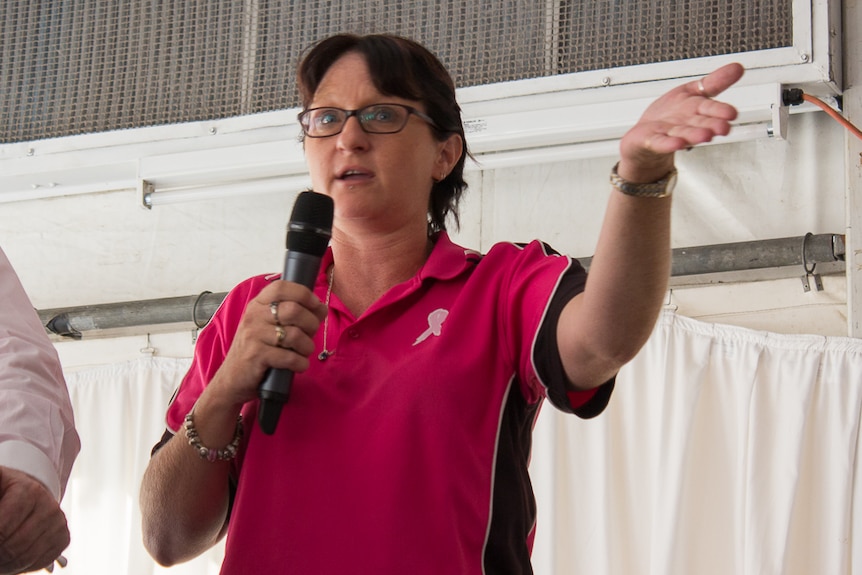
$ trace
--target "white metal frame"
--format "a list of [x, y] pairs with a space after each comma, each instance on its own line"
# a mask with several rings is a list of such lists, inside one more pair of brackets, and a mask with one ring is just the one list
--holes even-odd
[[[795, 85], [827, 99], [841, 92], [840, 34], [836, 34], [840, 19], [838, 0], [793, 1], [793, 47], [587, 72], [459, 89], [458, 98], [463, 107], [468, 143], [480, 162], [470, 169], [490, 169], [501, 165], [615, 155], [618, 138], [632, 125], [649, 102], [672, 85], [701, 76], [729, 61], [739, 61], [748, 68], [744, 79], [722, 97], [740, 106], [742, 113], [730, 140], [783, 135], [785, 109], [781, 103], [781, 88]], [[229, 194], [298, 191], [309, 184], [294, 109], [225, 119], [76, 136], [0, 146], [0, 203], [122, 189], [139, 189], [141, 206]], [[807, 104], [792, 110], [796, 112], [815, 109]]]
[[[848, 134], [846, 152], [846, 211], [847, 217], [845, 260], [846, 258], [848, 336], [862, 338], [862, 141]], [[846, 70], [847, 74], [847, 89], [844, 94], [845, 116], [857, 126], [862, 125], [862, 61], [858, 58], [848, 58]], [[862, 54], [862, 29], [856, 24], [862, 20], [862, 5], [855, 1], [844, 2], [844, 14], [845, 22], [854, 23], [845, 27], [845, 49], [848, 54]], [[857, 572], [862, 565], [862, 557], [855, 553], [853, 572]]]

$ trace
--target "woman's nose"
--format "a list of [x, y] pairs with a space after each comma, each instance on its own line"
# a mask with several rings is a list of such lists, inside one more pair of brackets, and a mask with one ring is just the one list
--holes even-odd
[[362, 128], [358, 118], [355, 115], [347, 118], [341, 132], [337, 135], [339, 147], [346, 149], [354, 149], [367, 147], [368, 141], [368, 134]]

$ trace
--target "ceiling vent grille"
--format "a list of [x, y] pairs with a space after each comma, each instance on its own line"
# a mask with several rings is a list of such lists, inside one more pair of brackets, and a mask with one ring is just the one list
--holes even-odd
[[287, 0], [75, 0], [4, 0], [0, 5], [0, 144], [132, 128], [226, 118], [295, 107], [298, 101], [293, 72], [302, 51], [312, 42], [336, 32], [392, 32], [415, 38], [432, 49], [450, 69], [458, 86], [465, 87], [619, 67], [785, 47], [793, 44], [792, 0], [653, 0], [635, 2], [615, 0], [474, 0], [461, 2], [418, 0], [291, 1]]

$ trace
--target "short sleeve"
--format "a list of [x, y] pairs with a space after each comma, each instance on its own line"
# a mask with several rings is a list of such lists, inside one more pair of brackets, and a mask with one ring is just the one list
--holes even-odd
[[270, 280], [279, 276], [256, 276], [239, 284], [229, 292], [209, 322], [201, 331], [196, 342], [194, 356], [189, 370], [183, 378], [170, 403], [166, 417], [167, 428], [174, 433], [179, 430], [187, 413], [189, 413], [200, 395], [223, 363], [248, 303], [257, 295]]
[[587, 419], [599, 415], [606, 407], [610, 399], [615, 383], [615, 377], [595, 389], [579, 391], [569, 389], [568, 379], [560, 357], [557, 340], [557, 329], [559, 318], [563, 309], [570, 300], [583, 291], [586, 281], [586, 273], [577, 261], [565, 272], [550, 302], [544, 319], [539, 329], [534, 350], [534, 361], [539, 378], [545, 384], [548, 398], [557, 409]]

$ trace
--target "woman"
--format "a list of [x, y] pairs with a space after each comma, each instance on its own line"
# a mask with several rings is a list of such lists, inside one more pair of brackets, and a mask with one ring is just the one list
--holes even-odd
[[[333, 197], [335, 208], [332, 240], [314, 290], [270, 276], [249, 279], [233, 290], [198, 340], [194, 362], [168, 412], [169, 432], [146, 472], [141, 494], [146, 548], [164, 565], [188, 560], [229, 532], [222, 573], [527, 573], [536, 509], [527, 472], [531, 429], [544, 396], [560, 409], [588, 417], [603, 411], [616, 373], [646, 342], [661, 307], [670, 270], [669, 225], [674, 152], [728, 133], [735, 109], [711, 99], [739, 79], [743, 68], [734, 64], [673, 90], [655, 102], [621, 142], [621, 159], [611, 179], [614, 186], [588, 280], [578, 262], [553, 254], [543, 243], [495, 245], [485, 256], [452, 244], [445, 231], [447, 215], [457, 215], [467, 149], [452, 80], [436, 58], [416, 43], [395, 36], [338, 36], [319, 42], [298, 68], [305, 150], [314, 190]], [[293, 390], [274, 435], [265, 435], [254, 425], [258, 384], [271, 367], [295, 371]]]

